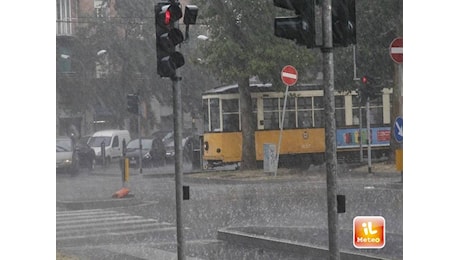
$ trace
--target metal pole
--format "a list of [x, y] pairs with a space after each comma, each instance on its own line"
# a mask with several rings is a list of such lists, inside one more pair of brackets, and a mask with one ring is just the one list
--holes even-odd
[[360, 99], [359, 110], [359, 136], [360, 154], [360, 161], [362, 164], [363, 160], [363, 156], [362, 135], [362, 110], [361, 101]]
[[371, 137], [370, 120], [370, 107], [369, 109], [370, 103], [369, 98], [367, 98], [366, 106], [367, 132], [367, 148], [368, 166], [368, 173], [370, 174], [372, 173], [371, 164], [371, 141], [372, 135]]
[[280, 149], [282, 138], [282, 134], [284, 123], [285, 113], [287, 98], [288, 91], [288, 87], [286, 84], [286, 88], [284, 102], [282, 114], [282, 118], [280, 130], [279, 139], [277, 150], [278, 150], [277, 153], [276, 164], [275, 171], [274, 175], [276, 176], [277, 175], [277, 171], [279, 162]]
[[142, 164], [142, 145], [141, 136], [142, 138], [141, 129], [141, 112], [139, 98], [139, 90], [138, 93], [138, 116], [137, 114], [138, 120], [138, 124], [139, 142], [139, 170], [141, 174], [143, 173]]
[[184, 231], [182, 217], [182, 204], [183, 192], [182, 188], [183, 178], [183, 166], [182, 159], [183, 161], [182, 132], [182, 113], [181, 90], [179, 84], [179, 79], [176, 75], [172, 80], [173, 84], [173, 96], [174, 130], [174, 139], [175, 161], [176, 203], [177, 244], [178, 260], [185, 260], [185, 242], [183, 234]]
[[328, 219], [329, 251], [329, 259], [340, 259], [340, 254], [338, 240], [338, 223], [337, 200], [337, 156], [336, 139], [335, 108], [334, 73], [332, 26], [331, 4], [331, 0], [322, 1], [323, 46], [321, 49], [323, 56], [324, 93], [325, 103], [325, 111], [326, 121], [325, 127], [326, 135], [326, 157], [327, 179], [327, 197]]

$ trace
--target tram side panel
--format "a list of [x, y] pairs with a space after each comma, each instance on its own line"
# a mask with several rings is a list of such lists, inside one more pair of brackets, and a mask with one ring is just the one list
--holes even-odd
[[[302, 154], [325, 153], [325, 133], [323, 128], [315, 128], [313, 129], [288, 129], [282, 131], [282, 140], [280, 150], [280, 155], [295, 155]], [[255, 135], [256, 139], [256, 160], [263, 160], [264, 156], [264, 152], [263, 145], [267, 143], [271, 143], [278, 147], [280, 132], [279, 130], [267, 130], [263, 131], [256, 131]]]
[[242, 136], [241, 132], [219, 132], [215, 133], [205, 133], [203, 138], [204, 148], [203, 159], [213, 166], [223, 165], [223, 164], [240, 162], [242, 154]]

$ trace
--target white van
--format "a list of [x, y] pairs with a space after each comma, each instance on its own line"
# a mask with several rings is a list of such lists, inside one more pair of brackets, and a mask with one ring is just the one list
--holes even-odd
[[105, 146], [105, 152], [106, 162], [109, 163], [117, 158], [121, 158], [122, 154], [123, 144], [123, 140], [127, 144], [131, 140], [130, 135], [128, 130], [102, 130], [104, 131], [99, 131], [93, 134], [89, 140], [88, 143], [95, 152], [97, 161], [102, 161], [101, 152], [101, 147], [103, 142]]

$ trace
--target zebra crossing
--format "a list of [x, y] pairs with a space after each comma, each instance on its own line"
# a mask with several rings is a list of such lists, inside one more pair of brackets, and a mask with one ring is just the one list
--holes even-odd
[[159, 241], [166, 241], [173, 238], [175, 234], [175, 226], [167, 222], [161, 222], [156, 219], [133, 215], [121, 212], [111, 209], [91, 209], [86, 210], [60, 211], [56, 212], [56, 242], [58, 246], [72, 246], [84, 244], [97, 244], [117, 242], [130, 242]]

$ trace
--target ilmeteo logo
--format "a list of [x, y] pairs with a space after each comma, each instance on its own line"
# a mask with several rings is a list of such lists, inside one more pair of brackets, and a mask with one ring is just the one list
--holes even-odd
[[356, 216], [353, 221], [353, 245], [357, 248], [367, 248], [365, 249], [374, 248], [383, 248], [385, 245], [385, 219], [380, 216]]

